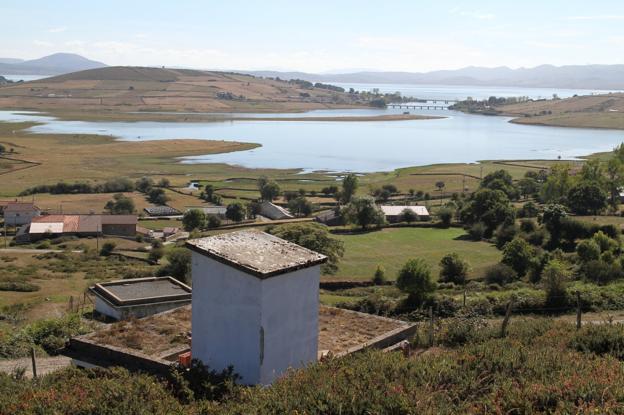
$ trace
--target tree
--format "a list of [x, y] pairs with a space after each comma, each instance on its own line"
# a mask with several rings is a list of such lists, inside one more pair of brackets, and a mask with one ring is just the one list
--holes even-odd
[[239, 202], [235, 202], [227, 205], [225, 214], [226, 218], [235, 222], [241, 222], [245, 217], [245, 207]]
[[457, 284], [465, 284], [467, 275], [470, 269], [469, 263], [461, 259], [457, 253], [449, 253], [442, 258], [440, 262], [440, 270], [439, 281], [444, 282], [451, 282]]
[[279, 186], [276, 182], [272, 181], [267, 181], [260, 189], [261, 199], [267, 201], [272, 201], [279, 196], [281, 191]]
[[607, 206], [607, 195], [597, 182], [582, 181], [569, 190], [567, 201], [568, 201], [568, 205], [573, 212], [582, 215], [590, 213], [596, 215]]
[[550, 204], [545, 207], [540, 219], [550, 234], [550, 244], [552, 248], [558, 244], [561, 237], [562, 227], [563, 222], [567, 215], [566, 208], [559, 204]]
[[344, 246], [343, 242], [333, 237], [326, 227], [316, 223], [299, 223], [295, 224], [288, 224], [270, 227], [266, 231], [271, 234], [327, 256], [328, 260], [322, 267], [323, 274], [334, 274], [338, 269], [338, 264], [344, 253]]
[[614, 211], [620, 203], [620, 190], [624, 184], [624, 163], [618, 158], [615, 156], [608, 161], [606, 170], [607, 176], [606, 184], [609, 194], [609, 204]]
[[437, 215], [440, 220], [440, 224], [443, 228], [447, 228], [450, 227], [454, 214], [454, 210], [448, 207], [446, 207], [439, 210]]
[[105, 210], [112, 214], [131, 214], [135, 212], [135, 205], [133, 200], [120, 193], [113, 195], [113, 200], [107, 202], [105, 206]]
[[545, 203], [564, 203], [572, 184], [572, 181], [569, 172], [569, 166], [557, 164], [552, 167], [550, 173], [542, 187], [540, 193], [540, 199]]
[[460, 217], [463, 222], [467, 224], [473, 224], [481, 221], [486, 227], [486, 232], [485, 236], [489, 237], [492, 233], [499, 225], [513, 223], [515, 216], [515, 210], [511, 204], [506, 194], [502, 190], [478, 189], [471, 197], [460, 213]]
[[302, 196], [299, 196], [292, 200], [288, 204], [288, 209], [297, 216], [309, 216], [312, 212], [313, 208], [312, 203], [308, 201], [308, 199]]
[[373, 284], [376, 285], [381, 285], [385, 284], [386, 280], [385, 274], [385, 270], [382, 265], [378, 264], [372, 280]]
[[6, 152], [6, 149], [4, 145], [0, 144], [0, 154], [2, 154]]
[[369, 196], [364, 196], [362, 197], [353, 197], [351, 201], [343, 210], [342, 215], [346, 220], [346, 221], [360, 226], [365, 229], [370, 225], [382, 225], [385, 221], [385, 217], [383, 213], [375, 203], [375, 200]]
[[485, 281], [490, 284], [495, 284], [504, 285], [511, 282], [517, 278], [517, 273], [509, 266], [503, 263], [499, 263], [489, 267], [485, 273]]
[[205, 213], [201, 210], [197, 209], [190, 209], [183, 215], [182, 222], [184, 229], [189, 232], [198, 229], [203, 229], [206, 224], [206, 217]]
[[509, 199], [517, 199], [519, 195], [518, 189], [514, 186], [512, 177], [506, 170], [502, 169], [488, 174], [483, 178], [480, 184], [480, 188], [485, 189], [495, 190], [499, 190], [506, 194]]
[[435, 185], [439, 192], [442, 192], [445, 186], [445, 182], [443, 181], [437, 181], [435, 184]]
[[435, 291], [436, 285], [431, 278], [431, 269], [422, 258], [408, 260], [398, 273], [396, 284], [400, 290], [408, 294], [407, 302], [412, 305], [421, 306]]
[[152, 203], [159, 206], [166, 205], [167, 201], [169, 201], [169, 199], [166, 194], [164, 190], [161, 188], [152, 188], [148, 191], [147, 196], [148, 194], [148, 200]]
[[401, 211], [400, 217], [401, 221], [407, 222], [409, 224], [418, 220], [418, 216], [413, 210], [409, 208], [406, 208]]
[[503, 256], [501, 262], [511, 267], [520, 276], [524, 276], [529, 268], [533, 257], [535, 254], [533, 247], [525, 240], [519, 237], [516, 237], [505, 245], [503, 249]]
[[567, 297], [566, 284], [569, 277], [569, 273], [563, 264], [556, 260], [552, 260], [547, 264], [542, 273], [542, 279], [545, 291], [546, 291], [546, 304], [551, 307], [559, 307], [564, 306], [567, 302]]
[[190, 282], [191, 268], [191, 253], [188, 249], [182, 248], [174, 248], [167, 253], [166, 257], [168, 264], [159, 270], [159, 275], [169, 275], [186, 283]]
[[161, 179], [158, 184], [159, 187], [168, 188], [170, 186], [170, 182], [169, 179], [165, 178], [161, 178]]
[[340, 199], [341, 203], [346, 204], [350, 203], [356, 192], [358, 187], [358, 180], [356, 174], [348, 174], [343, 180], [342, 185], [342, 189], [340, 193]]
[[531, 178], [525, 177], [518, 182], [518, 188], [521, 195], [525, 198], [527, 198], [532, 195], [537, 194], [540, 188], [538, 183], [535, 179]]
[[149, 252], [148, 256], [148, 260], [153, 263], [157, 264], [159, 261], [164, 255], [164, 250], [161, 246], [157, 248], [152, 248]]
[[142, 177], [142, 178], [136, 181], [135, 186], [136, 190], [142, 193], [146, 193], [152, 188], [154, 184], [152, 179], [147, 177]]
[[595, 260], [599, 260], [601, 252], [600, 246], [592, 239], [588, 239], [582, 241], [577, 244], [576, 251], [577, 255], [581, 261], [585, 263], [591, 261]]

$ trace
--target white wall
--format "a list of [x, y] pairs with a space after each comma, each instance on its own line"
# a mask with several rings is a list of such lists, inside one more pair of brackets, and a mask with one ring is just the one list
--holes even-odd
[[269, 384], [290, 367], [300, 367], [317, 360], [318, 336], [318, 306], [320, 265], [263, 280], [216, 261], [193, 251], [192, 264], [193, 292], [192, 321], [192, 357], [201, 360], [212, 369], [221, 370], [232, 364], [235, 372], [242, 376], [241, 384]]
[[212, 369], [221, 370], [233, 365], [236, 372], [243, 377], [241, 382], [247, 384], [257, 384], [260, 379], [260, 323], [261, 281], [255, 277], [223, 264], [193, 251], [192, 258], [192, 357], [202, 361]]
[[319, 289], [320, 265], [269, 278], [262, 281], [262, 325], [264, 332], [264, 357], [261, 368], [261, 376], [260, 383], [269, 384], [282, 374], [289, 368], [299, 368], [317, 360], [318, 344]]

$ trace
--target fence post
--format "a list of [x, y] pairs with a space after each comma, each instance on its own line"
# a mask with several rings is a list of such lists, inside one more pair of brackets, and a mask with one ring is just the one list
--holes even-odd
[[74, 305], [73, 296], [70, 296], [69, 301], [69, 312], [72, 313], [73, 313]]
[[576, 326], [577, 330], [581, 328], [582, 321], [581, 320], [581, 303], [580, 292], [578, 291], [576, 291], [577, 307], [577, 317]]
[[466, 307], [466, 290], [464, 290], [463, 293], [463, 307]]
[[433, 347], [434, 341], [434, 322], [433, 311], [433, 307], [429, 307], [429, 336], [428, 340], [429, 344], [429, 347]]
[[501, 328], [501, 338], [507, 337], [506, 336], [507, 328], [509, 320], [511, 315], [513, 303], [513, 297], [508, 303], [504, 319]]
[[33, 378], [37, 378], [37, 370], [36, 363], [35, 348], [33, 347], [31, 347], [31, 356], [32, 366]]

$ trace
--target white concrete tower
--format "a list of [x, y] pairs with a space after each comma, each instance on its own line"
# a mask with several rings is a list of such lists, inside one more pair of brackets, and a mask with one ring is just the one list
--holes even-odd
[[232, 365], [235, 372], [242, 376], [241, 384], [269, 384], [291, 367], [299, 368], [317, 360], [320, 265], [327, 260], [325, 256], [266, 233], [250, 231], [241, 231], [188, 241], [186, 246], [192, 250], [192, 357], [202, 361], [212, 369], [221, 370]]

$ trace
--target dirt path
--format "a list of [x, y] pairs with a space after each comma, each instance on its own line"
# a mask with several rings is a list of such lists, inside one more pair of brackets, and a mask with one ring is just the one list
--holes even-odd
[[[71, 365], [71, 358], [64, 356], [56, 356], [54, 357], [37, 358], [36, 360], [38, 377], [66, 367]], [[22, 359], [0, 360], [0, 372], [11, 373], [15, 370], [21, 368], [26, 368], [25, 376], [29, 378], [33, 378], [31, 358], [20, 358]]]

